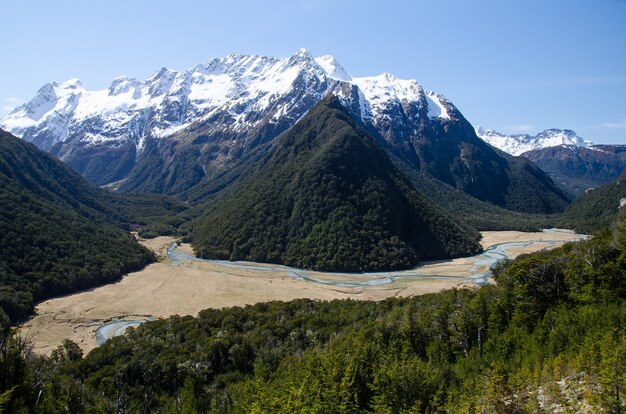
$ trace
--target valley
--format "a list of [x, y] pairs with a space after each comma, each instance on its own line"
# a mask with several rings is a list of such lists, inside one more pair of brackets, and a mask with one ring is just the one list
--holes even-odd
[[190, 244], [183, 244], [175, 249], [169, 248], [176, 240], [172, 237], [159, 237], [141, 242], [161, 259], [142, 270], [125, 276], [121, 281], [90, 290], [42, 302], [36, 308], [36, 316], [20, 328], [21, 335], [31, 340], [37, 353], [50, 354], [66, 337], [76, 342], [85, 353], [96, 347], [96, 330], [112, 322], [108, 334], [114, 334], [127, 325], [134, 326], [151, 318], [166, 318], [173, 315], [195, 315], [206, 307], [215, 309], [274, 301], [287, 301], [303, 298], [319, 300], [347, 299], [377, 301], [392, 297], [407, 297], [459, 287], [472, 287], [485, 282], [484, 274], [495, 261], [549, 248], [585, 237], [569, 231], [552, 229], [541, 232], [528, 233], [512, 231], [482, 232], [482, 246], [485, 252], [476, 256], [425, 263], [413, 269], [404, 271], [352, 274], [305, 271], [282, 266], [237, 262], [210, 261], [193, 258]]
[[[490, 412], [510, 412], [514, 404], [531, 413], [547, 407], [544, 396], [563, 402], [563, 394], [548, 388], [582, 378], [586, 382], [564, 398], [581, 402], [582, 393], [594, 393], [599, 380], [616, 387], [602, 391], [609, 399], [576, 404], [621, 407], [623, 345], [626, 254], [625, 180], [620, 146], [590, 146], [571, 131], [551, 129], [535, 137], [497, 135], [503, 143], [485, 141], [450, 101], [416, 83], [385, 74], [368, 78], [350, 78], [331, 57], [314, 59], [305, 49], [288, 59], [233, 55], [181, 73], [164, 69], [142, 83], [119, 77], [107, 91], [89, 91], [76, 81], [44, 86], [35, 98], [0, 120], [0, 125], [18, 135], [0, 131], [0, 412], [90, 412], [375, 412]], [[516, 143], [536, 146], [519, 156], [512, 154]], [[229, 78], [233, 85], [225, 92], [214, 80]]]

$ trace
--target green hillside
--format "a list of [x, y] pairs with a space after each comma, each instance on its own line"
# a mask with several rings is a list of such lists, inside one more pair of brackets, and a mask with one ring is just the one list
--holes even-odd
[[626, 170], [614, 182], [586, 192], [576, 199], [564, 213], [562, 219], [562, 225], [573, 228], [582, 233], [591, 233], [600, 229], [608, 226], [617, 219], [621, 201], [626, 198]]
[[124, 199], [114, 197], [90, 184], [66, 166], [32, 145], [7, 133], [0, 132], [0, 319], [3, 327], [28, 315], [37, 301], [114, 281], [124, 274], [141, 268], [153, 260], [151, 253], [136, 243], [128, 233], [116, 227], [133, 221], [124, 215], [124, 211], [134, 209], [137, 215], [161, 214], [172, 209], [166, 205], [157, 210], [155, 200], [146, 200], [144, 210], [132, 207], [145, 202], [132, 198]]
[[383, 150], [346, 112], [336, 98], [330, 97], [318, 105], [293, 127], [278, 138], [275, 145], [248, 176], [207, 207], [209, 211], [195, 221], [191, 235], [195, 250], [199, 257], [281, 263], [303, 268], [342, 271], [356, 271], [407, 268], [421, 260], [454, 257], [471, 254], [479, 250], [478, 233], [456, 222], [416, 190], [395, 168]]

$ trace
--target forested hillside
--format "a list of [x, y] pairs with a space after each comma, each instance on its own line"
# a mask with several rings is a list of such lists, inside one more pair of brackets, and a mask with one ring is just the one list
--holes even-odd
[[477, 232], [452, 218], [413, 187], [392, 164], [382, 148], [347, 112], [336, 97], [328, 96], [292, 128], [278, 138], [275, 145], [259, 163], [258, 167], [244, 180], [225, 192], [222, 197], [207, 207], [207, 211], [193, 223], [192, 239], [197, 255], [207, 258], [281, 263], [301, 268], [338, 271], [357, 271], [408, 268], [419, 261], [463, 256], [479, 251]]
[[530, 413], [563, 410], [575, 412], [623, 412], [626, 380], [626, 217], [611, 231], [600, 232], [592, 239], [549, 251], [520, 257], [495, 269], [496, 284], [472, 290], [454, 290], [419, 297], [371, 302], [346, 301], [318, 302], [307, 300], [202, 311], [197, 318], [177, 316], [145, 324], [127, 335], [110, 340], [82, 359], [80, 350], [69, 340], [48, 358], [29, 355], [24, 344], [14, 338], [4, 342], [0, 354], [0, 394], [7, 396], [9, 411], [60, 412], [268, 412], [493, 412]]
[[617, 217], [620, 210], [623, 210], [626, 205], [626, 169], [614, 182], [588, 191], [583, 194], [572, 203], [564, 213], [562, 217], [562, 225], [568, 227], [573, 228], [582, 233], [590, 233], [599, 229], [610, 225]]
[[0, 324], [3, 328], [29, 315], [37, 301], [114, 281], [124, 274], [141, 268], [153, 260], [151, 253], [136, 242], [128, 233], [131, 225], [144, 224], [167, 226], [163, 217], [185, 209], [182, 203], [161, 197], [116, 195], [100, 189], [89, 183], [62, 163], [27, 142], [0, 131]]

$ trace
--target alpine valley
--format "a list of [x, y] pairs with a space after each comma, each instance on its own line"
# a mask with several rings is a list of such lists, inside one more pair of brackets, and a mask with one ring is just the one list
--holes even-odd
[[[303, 48], [289, 58], [233, 54], [180, 71], [163, 68], [144, 81], [120, 76], [105, 90], [88, 90], [78, 79], [44, 85], [31, 100], [0, 119], [0, 413], [203, 413], [207, 412], [444, 413], [626, 412], [626, 145], [594, 145], [568, 130], [547, 130], [536, 136], [508, 135], [473, 127], [453, 103], [416, 82], [391, 76], [352, 77], [333, 56], [314, 57]], [[36, 340], [45, 343], [36, 354]]]

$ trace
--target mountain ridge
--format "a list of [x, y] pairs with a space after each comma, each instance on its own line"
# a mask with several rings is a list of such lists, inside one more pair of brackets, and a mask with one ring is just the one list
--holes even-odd
[[[315, 59], [305, 48], [290, 57], [282, 59], [252, 55], [231, 54], [225, 58], [218, 58], [184, 71], [174, 71], [164, 68], [143, 82], [124, 77], [115, 79], [107, 90], [87, 91], [78, 80], [43, 87], [39, 95], [1, 120], [0, 125], [10, 126], [25, 138], [50, 151], [92, 181], [100, 185], [109, 185], [121, 191], [178, 195], [232, 168], [243, 155], [272, 140], [291, 127], [328, 93], [333, 93], [356, 119], [364, 123], [369, 133], [383, 144], [387, 152], [407, 161], [411, 168], [477, 198], [506, 208], [537, 213], [561, 212], [570, 200], [539, 173], [525, 174], [533, 169], [498, 152], [477, 137], [473, 128], [456, 107], [440, 93], [425, 91], [417, 81], [400, 79], [388, 73], [377, 76], [352, 78], [331, 55]], [[524, 180], [529, 180], [526, 190], [539, 195], [538, 202], [525, 207], [510, 197]]]
[[586, 190], [608, 184], [617, 178], [626, 167], [626, 145], [596, 145], [588, 147], [567, 145], [550, 147], [524, 152], [522, 156], [532, 161], [543, 170], [547, 172], [553, 180], [575, 196], [583, 194]]
[[515, 134], [507, 135], [491, 129], [484, 129], [479, 126], [475, 128], [477, 136], [491, 145], [509, 154], [516, 156], [522, 155], [526, 152], [550, 147], [563, 146], [592, 147], [593, 143], [580, 137], [572, 130], [555, 128], [547, 129], [532, 136], [528, 134]]

